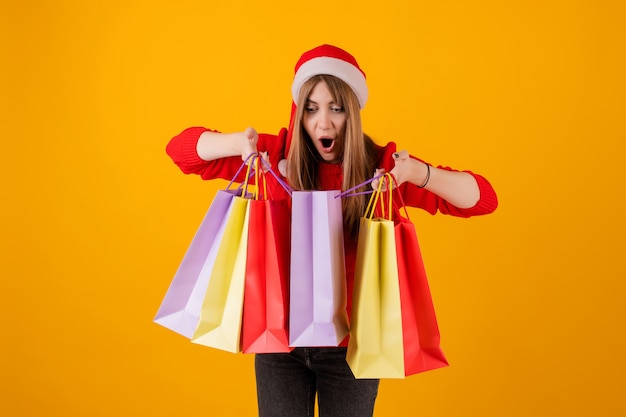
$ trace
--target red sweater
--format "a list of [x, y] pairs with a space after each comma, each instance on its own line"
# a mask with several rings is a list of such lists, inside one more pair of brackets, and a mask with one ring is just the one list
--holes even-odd
[[[222, 178], [230, 181], [242, 163], [241, 156], [237, 156], [210, 161], [204, 161], [197, 154], [196, 147], [199, 136], [208, 129], [201, 127], [190, 127], [171, 139], [167, 146], [167, 153], [185, 174], [198, 174], [204, 179]], [[405, 205], [423, 209], [432, 214], [439, 212], [459, 217], [467, 217], [488, 214], [496, 209], [498, 202], [495, 192], [487, 180], [479, 175], [467, 171], [476, 179], [480, 192], [480, 199], [475, 206], [465, 209], [456, 207], [433, 193], [409, 183], [402, 184], [399, 188]], [[283, 129], [276, 135], [260, 134], [257, 147], [260, 152], [268, 152], [272, 167], [277, 167], [280, 160], [285, 159], [285, 146], [288, 130]], [[347, 288], [347, 310], [350, 314], [356, 255], [356, 240], [349, 234], [344, 235]], [[321, 163], [319, 167], [320, 189], [325, 190], [340, 190], [342, 186], [342, 165]], [[396, 144], [390, 141], [385, 147], [379, 147], [377, 168], [384, 168], [387, 173], [395, 166], [392, 155], [396, 150]], [[269, 181], [268, 185], [270, 194], [276, 196], [283, 195], [284, 191], [275, 181]], [[242, 182], [245, 175], [243, 171], [235, 181]], [[437, 166], [442, 169], [453, 170], [448, 167]]]

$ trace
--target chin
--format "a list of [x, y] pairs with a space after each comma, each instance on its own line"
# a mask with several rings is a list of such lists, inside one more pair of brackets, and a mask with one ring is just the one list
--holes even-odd
[[338, 164], [342, 162], [336, 155], [326, 155], [321, 158], [325, 161], [324, 162], [332, 164]]

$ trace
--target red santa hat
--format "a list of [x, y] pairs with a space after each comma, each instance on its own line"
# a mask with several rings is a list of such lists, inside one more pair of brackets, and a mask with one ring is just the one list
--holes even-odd
[[[354, 57], [343, 49], [332, 45], [325, 44], [314, 48], [302, 54], [295, 67], [295, 73], [292, 85], [292, 98], [293, 98], [290, 121], [286, 141], [284, 154], [287, 156], [289, 151], [293, 134], [294, 122], [296, 111], [296, 105], [302, 85], [308, 80], [314, 76], [323, 74], [332, 75], [340, 79], [350, 86], [357, 98], [361, 109], [364, 107], [368, 97], [368, 90], [366, 82], [366, 76]], [[282, 160], [279, 164], [279, 169], [281, 174], [285, 175], [286, 169], [286, 161]]]
[[316, 75], [324, 74], [335, 76], [348, 84], [357, 96], [361, 109], [364, 107], [368, 97], [368, 90], [366, 82], [366, 76], [353, 56], [344, 50], [332, 45], [325, 44], [319, 46], [304, 53], [300, 58], [295, 67], [295, 73], [292, 86], [292, 95], [294, 103], [297, 103], [301, 87], [306, 81]]

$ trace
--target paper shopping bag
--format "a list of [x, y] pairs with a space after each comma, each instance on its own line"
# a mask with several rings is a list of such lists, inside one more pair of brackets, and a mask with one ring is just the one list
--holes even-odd
[[227, 189], [218, 191], [186, 252], [168, 289], [154, 320], [157, 323], [186, 337], [191, 338], [198, 322], [202, 301], [204, 297], [219, 245], [234, 197], [241, 194], [241, 190], [231, 190]]
[[351, 318], [351, 331], [346, 358], [355, 378], [401, 378], [405, 377], [404, 366], [402, 320], [393, 221], [382, 219], [374, 219], [362, 218], [359, 231], [355, 272]]
[[290, 281], [289, 346], [338, 346], [348, 333], [348, 321], [346, 309], [346, 289], [343, 235], [342, 204], [337, 191], [293, 191], [292, 199]]
[[191, 340], [195, 343], [235, 353], [241, 352], [240, 338], [243, 302], [247, 244], [249, 199], [241, 197], [234, 197], [232, 208], [224, 229], [223, 237], [219, 246], [216, 257], [202, 304], [198, 323]]
[[[376, 191], [370, 200], [364, 217], [361, 219], [358, 238], [351, 317], [351, 336], [349, 340], [346, 359], [353, 373], [356, 378], [405, 378], [402, 318], [394, 224], [392, 220], [392, 201], [390, 197], [387, 207], [382, 203], [382, 218], [373, 218], [377, 204], [382, 194], [383, 181], [380, 181]], [[390, 179], [391, 175], [385, 174]]]
[[[260, 200], [255, 199], [249, 202], [249, 218], [242, 332], [242, 349], [244, 353], [269, 353], [290, 351], [288, 333], [289, 303], [290, 222], [291, 218], [291, 209], [288, 199], [273, 199], [265, 193]], [[264, 185], [267, 174], [257, 169], [257, 176]], [[291, 189], [276, 176], [276, 180], [291, 194]], [[269, 166], [268, 173], [275, 175]]]
[[[217, 192], [203, 220], [185, 254], [163, 300], [154, 320], [157, 323], [191, 339], [197, 325], [201, 307], [215, 259], [223, 234], [226, 221], [229, 215], [234, 197], [247, 194], [247, 179], [250, 173], [250, 165], [247, 161], [254, 156], [252, 155], [243, 162], [226, 188]], [[239, 174], [247, 165], [246, 181], [236, 189], [230, 189]]]
[[395, 228], [395, 235], [402, 316], [405, 374], [410, 375], [447, 366], [449, 365], [440, 346], [440, 335], [433, 303], [414, 225], [407, 219], [401, 218], [396, 221]]
[[[395, 191], [387, 191], [388, 205], [382, 204], [379, 212], [385, 219], [389, 228], [393, 217], [393, 238], [388, 230], [388, 239], [393, 241], [396, 257], [398, 285], [391, 289], [395, 299], [385, 308], [387, 312], [393, 311], [396, 323], [380, 332], [380, 344], [384, 343], [390, 329], [396, 329], [398, 319], [395, 294], [399, 291], [401, 319], [402, 350], [398, 349], [394, 353], [396, 360], [401, 351], [404, 365], [404, 376], [448, 366], [448, 363], [440, 347], [440, 337], [432, 300], [415, 228], [409, 219], [407, 210], [404, 208], [406, 217], [402, 217], [399, 211], [393, 211], [392, 197]], [[357, 374], [364, 376], [369, 374], [362, 371], [362, 353], [365, 347], [374, 351], [376, 335], [370, 335], [372, 339], [368, 341], [363, 335], [362, 313], [356, 313], [362, 309], [364, 299], [368, 304], [373, 297], [367, 295], [368, 291], [362, 289], [371, 272], [363, 274], [363, 271], [374, 269], [371, 265], [372, 260], [367, 258], [367, 253], [372, 246], [370, 240], [360, 235], [357, 259], [357, 274], [355, 278], [355, 289], [354, 301], [352, 329], [353, 333], [348, 350], [349, 362]], [[362, 220], [361, 233], [365, 236], [372, 231], [372, 223], [368, 224], [367, 217], [371, 217], [378, 200], [382, 202], [380, 188], [384, 184], [380, 182], [378, 191], [370, 201], [375, 203], [368, 206], [366, 218]], [[384, 373], [379, 369], [368, 375], [375, 377], [401, 377], [398, 366], [399, 362], [395, 362], [393, 376]], [[401, 208], [405, 206], [401, 194], [397, 193]], [[385, 174], [388, 183], [394, 179], [390, 174]], [[382, 292], [383, 274], [380, 278]], [[383, 262], [382, 254], [379, 261]], [[366, 313], [374, 314], [366, 310]]]
[[225, 224], [222, 238], [219, 244], [201, 307], [198, 324], [191, 338], [191, 342], [227, 351], [237, 353], [241, 351], [241, 345], [240, 341], [246, 256], [249, 208], [249, 200], [253, 197], [248, 190], [251, 169], [259, 154], [251, 154], [241, 166], [240, 170], [247, 165], [247, 170], [242, 188], [242, 197], [235, 197]]

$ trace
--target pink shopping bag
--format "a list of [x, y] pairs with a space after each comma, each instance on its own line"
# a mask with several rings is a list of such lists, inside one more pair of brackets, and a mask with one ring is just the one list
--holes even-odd
[[338, 346], [349, 332], [346, 308], [346, 292], [345, 265], [343, 239], [342, 199], [336, 198], [340, 191], [293, 191], [292, 196], [291, 246], [290, 271], [290, 297], [289, 342], [290, 346]]

